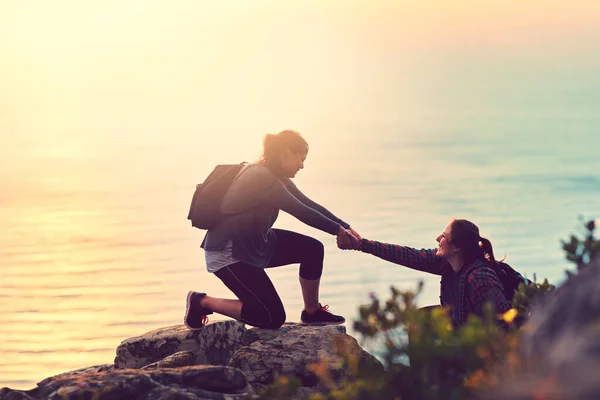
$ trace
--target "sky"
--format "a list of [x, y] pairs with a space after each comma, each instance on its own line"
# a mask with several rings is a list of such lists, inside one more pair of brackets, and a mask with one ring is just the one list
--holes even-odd
[[[389, 122], [432, 108], [466, 109], [511, 93], [502, 92], [508, 81], [520, 80], [542, 101], [553, 94], [535, 92], [536, 82], [556, 81], [561, 97], [574, 82], [560, 78], [566, 74], [593, 78], [600, 63], [600, 3], [591, 0], [559, 1], [555, 0], [421, 1], [203, 1], [199, 0], [159, 1], [0, 1], [0, 144], [6, 151], [13, 146], [27, 147], [35, 153], [36, 144], [44, 143], [44, 153], [73, 157], [80, 152], [76, 135], [104, 135], [104, 144], [139, 142], [141, 132], [146, 143], [160, 142], [167, 131], [181, 138], [197, 137], [200, 132], [216, 132], [238, 129], [250, 132], [305, 127], [334, 120], [352, 119], [359, 123], [363, 115]], [[462, 100], [456, 104], [454, 82], [461, 82]], [[240, 136], [240, 145], [248, 145]]]
[[[253, 161], [251, 155], [259, 156], [262, 134], [287, 129], [299, 130], [315, 150], [307, 161], [341, 173], [337, 193], [353, 200], [336, 206], [344, 216], [362, 201], [372, 201], [372, 194], [358, 185], [375, 168], [391, 174], [422, 173], [424, 177], [439, 173], [445, 159], [437, 143], [446, 146], [462, 160], [455, 168], [464, 178], [493, 173], [510, 175], [515, 167], [487, 150], [502, 148], [505, 130], [515, 139], [505, 147], [528, 167], [534, 179], [562, 168], [561, 180], [580, 173], [577, 160], [591, 166], [595, 142], [590, 138], [600, 105], [600, 0], [292, 0], [37, 0], [0, 0], [0, 218], [9, 228], [0, 229], [0, 241], [30, 275], [12, 272], [8, 284], [20, 292], [39, 284], [58, 288], [47, 303], [31, 305], [33, 297], [11, 299], [9, 315], [42, 346], [71, 346], [61, 325], [43, 324], [36, 329], [56, 329], [55, 336], [30, 331], [29, 319], [57, 320], [98, 319], [68, 295], [88, 290], [81, 281], [63, 283], [65, 272], [110, 267], [102, 279], [108, 282], [129, 279], [131, 258], [144, 267], [162, 269], [165, 260], [186, 255], [171, 250], [171, 237], [162, 242], [165, 232], [179, 232], [190, 200], [187, 185], [203, 176], [197, 169], [225, 162]], [[397, 229], [381, 217], [398, 198], [384, 195], [381, 208], [359, 209], [365, 226], [384, 236]], [[498, 142], [469, 148], [469, 136], [492, 130]], [[319, 194], [321, 168], [307, 168], [302, 178]], [[423, 146], [402, 147], [402, 140], [414, 133], [435, 136]], [[27, 353], [36, 365], [50, 360], [28, 350], [36, 344], [24, 340], [25, 353], [12, 353], [17, 361]], [[102, 346], [87, 339], [98, 336], [93, 324], [83, 324], [78, 332], [88, 346]], [[107, 303], [119, 301], [93, 272], [87, 285], [111, 296]], [[129, 212], [142, 204], [148, 213], [153, 225], [139, 225], [139, 214]], [[414, 181], [408, 193], [428, 196], [436, 191]], [[182, 220], [171, 218], [180, 197], [184, 200]], [[26, 363], [14, 372], [43, 378]], [[359, 176], [345, 176], [346, 162], [352, 162]], [[79, 352], [64, 359], [78, 362], [89, 355]], [[355, 144], [352, 134], [371, 142], [369, 147]], [[370, 150], [381, 152], [370, 158], [353, 157]], [[575, 185], [595, 178], [585, 175], [568, 184]], [[362, 168], [361, 160], [378, 160], [371, 168]], [[106, 325], [121, 316], [106, 312]], [[561, 148], [561, 154], [546, 154], [546, 149]], [[38, 314], [15, 311], [33, 309], [45, 309]], [[92, 298], [90, 307], [106, 307]], [[546, 133], [541, 146], [535, 133]], [[140, 233], [143, 245], [130, 239]], [[578, 129], [585, 149], [578, 148]], [[442, 210], [456, 203], [440, 204]]]

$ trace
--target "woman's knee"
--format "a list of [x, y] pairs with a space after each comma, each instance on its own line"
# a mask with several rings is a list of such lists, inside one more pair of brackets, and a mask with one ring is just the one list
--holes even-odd
[[303, 248], [302, 258], [301, 262], [315, 263], [318, 264], [323, 262], [325, 252], [323, 243], [320, 241], [311, 237], [307, 237], [307, 239]]
[[324, 246], [322, 242], [316, 239], [312, 238], [310, 248], [310, 250], [314, 255], [317, 258], [323, 259], [324, 257]]
[[282, 310], [284, 309], [271, 313], [271, 321], [267, 324], [266, 324], [265, 328], [270, 329], [277, 329], [279, 328], [285, 323], [286, 319], [286, 314], [284, 310]]
[[262, 303], [250, 303], [248, 302], [243, 304], [242, 313], [242, 320], [246, 323], [255, 327], [271, 329], [277, 329], [285, 323], [286, 315], [283, 304], [271, 304], [268, 306]]
[[299, 273], [301, 278], [309, 280], [315, 280], [321, 277], [323, 268], [324, 252], [324, 247], [322, 243], [316, 239], [311, 238], [310, 244], [305, 253], [302, 261], [300, 264], [300, 268]]

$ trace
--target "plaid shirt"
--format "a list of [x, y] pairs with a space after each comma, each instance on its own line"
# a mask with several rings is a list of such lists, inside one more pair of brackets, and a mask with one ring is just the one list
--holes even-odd
[[[463, 266], [460, 276], [459, 292], [457, 298], [460, 304], [452, 304], [440, 295], [442, 306], [450, 306], [453, 311], [453, 322], [457, 327], [465, 323], [469, 314], [474, 314], [483, 319], [484, 313], [484, 305], [490, 301], [495, 307], [495, 312], [502, 313], [510, 309], [510, 305], [504, 296], [503, 288], [495, 271], [480, 259]], [[444, 275], [454, 272], [448, 261], [441, 257], [436, 256], [437, 249], [418, 249], [397, 245], [362, 239], [360, 250], [388, 261], [408, 267], [412, 269], [442, 276], [441, 285], [444, 285]]]

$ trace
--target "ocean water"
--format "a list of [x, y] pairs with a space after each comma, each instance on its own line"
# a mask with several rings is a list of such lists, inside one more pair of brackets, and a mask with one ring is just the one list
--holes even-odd
[[[84, 157], [60, 157], [53, 159], [29, 154], [27, 163], [13, 163], [11, 173], [2, 175], [0, 250], [2, 278], [0, 282], [0, 387], [29, 388], [45, 377], [77, 368], [114, 361], [115, 349], [122, 340], [154, 329], [182, 322], [187, 291], [194, 288], [216, 296], [232, 296], [219, 280], [206, 272], [202, 250], [198, 247], [204, 233], [191, 227], [185, 217], [195, 183], [208, 173], [216, 160], [206, 157], [201, 159], [166, 140], [162, 146], [125, 148], [111, 153], [101, 149]], [[435, 238], [452, 217], [465, 217], [477, 223], [483, 235], [491, 239], [497, 256], [507, 255], [507, 261], [526, 275], [560, 282], [568, 265], [561, 249], [560, 240], [582, 231], [578, 217], [597, 218], [600, 214], [599, 117], [592, 115], [578, 119], [575, 128], [571, 116], [502, 115], [471, 118], [443, 118], [443, 125], [455, 129], [422, 130], [391, 124], [312, 128], [309, 139], [311, 147], [305, 169], [295, 179], [304, 193], [329, 208], [367, 238], [417, 247], [435, 247]], [[386, 299], [391, 284], [403, 289], [414, 289], [421, 278], [426, 284], [419, 303], [434, 304], [439, 293], [439, 279], [356, 252], [337, 250], [334, 237], [303, 225], [284, 213], [275, 226], [312, 235], [324, 242], [327, 254], [320, 298], [335, 312], [345, 315], [350, 333], [359, 305], [367, 303], [369, 292]], [[301, 303], [296, 264], [268, 271], [286, 306], [289, 321], [299, 320]], [[258, 153], [244, 149], [221, 162], [251, 160]], [[259, 133], [252, 139], [260, 149]], [[335, 128], [340, 135], [325, 135]]]
[[[162, 327], [182, 323], [187, 290], [195, 289], [220, 297], [232, 297], [227, 288], [206, 270], [200, 245], [204, 232], [191, 227], [186, 218], [194, 187], [218, 164], [258, 159], [264, 133], [297, 128], [311, 144], [307, 162], [295, 179], [299, 189], [349, 223], [365, 238], [422, 248], [436, 247], [435, 239], [453, 216], [472, 220], [493, 243], [495, 254], [529, 277], [560, 283], [570, 265], [565, 260], [560, 241], [583, 232], [580, 220], [600, 219], [600, 14], [594, 1], [570, 2], [466, 2], [446, 6], [438, 2], [249, 2], [234, 9], [217, 2], [104, 2], [96, 4], [68, 1], [37, 4], [34, 10], [24, 2], [0, 3], [0, 216], [0, 387], [28, 389], [46, 377], [78, 368], [113, 362], [120, 341]], [[349, 334], [359, 306], [369, 302], [369, 292], [386, 299], [391, 285], [414, 290], [419, 280], [426, 282], [419, 304], [435, 304], [439, 294], [439, 279], [361, 253], [337, 250], [334, 238], [281, 213], [275, 226], [311, 235], [324, 242], [326, 252], [320, 302], [346, 317]], [[298, 321], [302, 306], [296, 264], [268, 271], [286, 306], [288, 321]]]

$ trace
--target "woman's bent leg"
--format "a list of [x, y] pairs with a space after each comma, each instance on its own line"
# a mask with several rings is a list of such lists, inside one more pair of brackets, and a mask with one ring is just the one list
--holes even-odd
[[268, 267], [275, 267], [297, 263], [300, 263], [299, 277], [304, 304], [304, 309], [311, 313], [319, 309], [319, 294], [320, 278], [323, 270], [324, 250], [323, 244], [319, 241], [311, 237], [290, 231], [278, 229], [274, 229], [277, 239], [277, 248]]
[[324, 245], [319, 241], [311, 237], [290, 231], [278, 229], [272, 229], [276, 233], [277, 247], [268, 267], [275, 267], [297, 263], [300, 263], [300, 267], [299, 274], [301, 278], [308, 280], [319, 280], [322, 274], [324, 257]]
[[307, 312], [312, 313], [319, 308], [319, 295], [320, 279], [310, 280], [299, 277], [302, 293], [304, 304], [304, 308]]
[[217, 298], [206, 295], [201, 299], [200, 305], [204, 309], [209, 310], [215, 312], [219, 314], [228, 316], [237, 320], [241, 319], [242, 302], [239, 300], [229, 299], [225, 299]]
[[301, 320], [306, 323], [342, 323], [346, 320], [327, 311], [325, 306], [322, 308], [319, 302], [319, 295], [320, 279], [322, 274], [324, 257], [324, 247], [321, 242], [311, 237], [294, 232], [278, 229], [272, 229], [276, 233], [277, 241], [277, 246], [274, 254], [268, 267], [276, 267], [289, 264], [300, 263], [299, 277], [304, 303], [304, 310], [302, 313]]
[[224, 311], [228, 306], [235, 310], [239, 306], [239, 317], [231, 316], [245, 323], [256, 327], [273, 329], [277, 329], [285, 322], [286, 316], [282, 302], [271, 281], [263, 269], [252, 266], [239, 262], [221, 269], [214, 274], [239, 298], [239, 303], [233, 304], [224, 303], [229, 300], [211, 298], [201, 306], [221, 314], [216, 308], [211, 307], [211, 299], [214, 306]]

